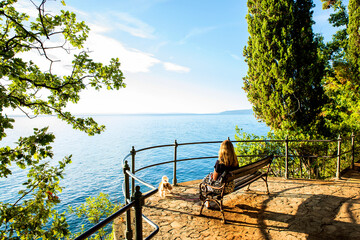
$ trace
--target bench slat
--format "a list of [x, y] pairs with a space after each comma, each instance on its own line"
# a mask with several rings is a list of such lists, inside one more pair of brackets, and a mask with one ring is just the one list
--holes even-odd
[[239, 184], [235, 186], [234, 191], [238, 190], [252, 183], [253, 182], [254, 182], [260, 178], [266, 175], [266, 173], [262, 173], [258, 172], [261, 174], [252, 175], [251, 174], [252, 178], [249, 178], [248, 181], [244, 182], [240, 182]]
[[234, 182], [236, 188], [237, 186], [243, 184], [241, 183], [247, 182], [253, 178], [258, 177], [256, 176], [263, 174], [260, 172], [256, 172], [253, 174], [248, 175], [235, 179]]
[[258, 160], [254, 162], [241, 167], [240, 168], [233, 171], [232, 172], [236, 173], [244, 171], [247, 171], [249, 169], [257, 168], [259, 169], [269, 164], [272, 160], [272, 156], [269, 156], [262, 159]]
[[[269, 191], [267, 181], [267, 175], [269, 171], [272, 160], [274, 156], [271, 155], [264, 158], [247, 165], [241, 167], [235, 170], [228, 173], [226, 172], [223, 173], [221, 177], [226, 176], [226, 181], [220, 189], [222, 190], [221, 193], [212, 192], [208, 194], [207, 187], [206, 189], [207, 184], [202, 182], [200, 185], [200, 199], [202, 203], [200, 211], [200, 215], [201, 215], [205, 203], [209, 201], [215, 201], [220, 208], [223, 218], [223, 223], [225, 223], [225, 217], [224, 212], [222, 208], [223, 203], [223, 198], [226, 184], [230, 181], [234, 181], [235, 186], [234, 191], [242, 188], [261, 178], [265, 181], [268, 195]], [[268, 168], [266, 172], [262, 172], [259, 170], [267, 166]], [[206, 196], [202, 195], [206, 193]]]
[[227, 179], [227, 181], [231, 181], [240, 177], [255, 173], [256, 172], [260, 169], [264, 167], [269, 165], [272, 161], [273, 156], [268, 156], [253, 163], [243, 166], [238, 169], [234, 170], [229, 173], [230, 176]]

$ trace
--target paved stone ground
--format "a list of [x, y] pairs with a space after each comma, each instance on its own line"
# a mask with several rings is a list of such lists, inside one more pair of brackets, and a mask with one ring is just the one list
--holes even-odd
[[[180, 185], [174, 188], [172, 193], [162, 200], [157, 194], [145, 201], [144, 215], [160, 226], [160, 231], [153, 239], [277, 239], [308, 239], [312, 240], [323, 239], [360, 239], [360, 173], [355, 171], [350, 171], [342, 180], [332, 181], [304, 180], [285, 180], [281, 178], [269, 178], [270, 195], [266, 194], [265, 184], [261, 179], [252, 184], [249, 191], [241, 190], [226, 196], [224, 200], [226, 224], [221, 224], [221, 215], [218, 210], [204, 209], [202, 217], [199, 215], [200, 205], [198, 198], [198, 181], [191, 182]], [[148, 224], [144, 222], [144, 238], [153, 230]]]

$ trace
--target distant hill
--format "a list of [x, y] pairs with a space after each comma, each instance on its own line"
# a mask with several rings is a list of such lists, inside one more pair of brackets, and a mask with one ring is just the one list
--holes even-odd
[[253, 110], [251, 109], [245, 109], [243, 110], [234, 110], [221, 112], [218, 114], [229, 115], [244, 115], [253, 114]]

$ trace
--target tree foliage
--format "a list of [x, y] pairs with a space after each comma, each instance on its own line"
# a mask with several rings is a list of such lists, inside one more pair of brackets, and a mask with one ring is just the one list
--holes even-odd
[[323, 4], [323, 9], [326, 10], [331, 8], [335, 11], [330, 14], [328, 21], [334, 28], [338, 28], [338, 30], [333, 36], [332, 40], [326, 43], [326, 47], [322, 49], [322, 54], [328, 62], [328, 66], [332, 67], [330, 62], [343, 62], [346, 53], [348, 40], [348, 36], [346, 28], [348, 24], [349, 18], [346, 7], [341, 1], [335, 0], [337, 1], [329, 0], [322, 0]]
[[[39, 130], [35, 128], [34, 135], [27, 137], [23, 137], [19, 139], [18, 146], [14, 148], [6, 147], [0, 149], [1, 157], [1, 162], [0, 177], [6, 177], [13, 174], [9, 167], [12, 163], [16, 164], [19, 168], [29, 171], [27, 175], [28, 179], [23, 183], [24, 189], [19, 191], [19, 197], [14, 203], [0, 202], [0, 224], [1, 222], [0, 235], [1, 239], [18, 239], [19, 235], [23, 239], [32, 239], [36, 238], [53, 239], [67, 235], [69, 233], [67, 224], [63, 214], [59, 214], [52, 208], [61, 200], [55, 195], [62, 190], [59, 181], [63, 176], [64, 167], [71, 162], [71, 156], [65, 158], [64, 160], [60, 161], [58, 167], [50, 166], [48, 162], [44, 162], [45, 159], [53, 156], [49, 143], [53, 141], [54, 135], [46, 132], [47, 128]], [[49, 219], [53, 219], [48, 229], [43, 228]]]
[[[76, 214], [77, 218], [83, 219], [87, 222], [95, 225], [107, 217], [108, 217], [120, 209], [121, 205], [112, 203], [109, 199], [109, 195], [101, 193], [96, 197], [91, 197], [87, 198], [85, 203], [82, 204], [74, 209], [73, 207], [69, 207], [69, 214]], [[113, 239], [107, 233], [105, 229], [100, 229], [97, 234], [88, 239]], [[82, 229], [83, 233], [85, 229], [83, 224]], [[74, 236], [80, 235], [82, 233], [79, 233]]]
[[352, 131], [360, 131], [360, 126], [359, 122], [360, 118], [360, 73], [359, 69], [360, 43], [359, 31], [360, 25], [359, 1], [349, 0], [348, 12], [341, 0], [336, 1], [324, 1], [323, 8], [331, 8], [335, 11], [330, 16], [329, 22], [335, 27], [341, 28], [335, 33], [331, 42], [327, 43], [322, 52], [329, 62], [327, 73], [324, 78], [324, 82], [325, 94], [329, 97], [330, 101], [323, 109], [323, 114], [326, 118], [327, 124], [333, 132], [344, 135], [350, 135]]
[[[265, 136], [260, 136], [253, 134], [246, 133], [244, 130], [236, 126], [235, 131], [236, 129], [235, 140], [237, 141], [235, 149], [236, 155], [240, 157], [239, 160], [239, 165], [242, 166], [253, 162], [254, 156], [262, 156], [264, 157], [268, 155], [272, 154], [276, 156], [283, 154], [282, 149], [282, 143], [275, 141], [279, 139], [271, 131]], [[281, 175], [281, 170], [283, 167], [283, 162], [277, 158], [275, 158], [272, 163], [272, 168], [275, 173]], [[268, 141], [267, 139], [276, 140], [274, 141]]]
[[247, 18], [249, 35], [248, 44], [243, 51], [248, 67], [247, 75], [244, 79], [244, 89], [247, 93], [248, 99], [252, 103], [255, 115], [263, 121], [274, 130], [288, 130], [293, 131], [301, 129], [309, 130], [319, 119], [319, 113], [325, 101], [321, 84], [324, 65], [317, 53], [318, 49], [318, 44], [312, 31], [312, 0], [300, 0], [296, 1], [290, 0], [248, 0], [248, 11]]
[[349, 37], [349, 50], [348, 48], [349, 56], [349, 60], [352, 65], [352, 71], [354, 75], [354, 78], [356, 78], [358, 84], [360, 83], [360, 79], [359, 81], [360, 75], [360, 2], [355, 0], [350, 0], [349, 3], [348, 10], [349, 8], [349, 23], [347, 31], [348, 31]]
[[[77, 21], [74, 13], [68, 11], [52, 12], [45, 8], [47, 1], [29, 1], [36, 13], [36, 18], [18, 10], [20, 4], [15, 0], [5, 0], [0, 2], [0, 142], [6, 138], [6, 130], [13, 128], [14, 119], [3, 113], [8, 109], [19, 109], [29, 116], [36, 116], [41, 114], [54, 115], [73, 126], [73, 128], [83, 131], [90, 135], [101, 133], [105, 127], [97, 124], [92, 118], [78, 118], [65, 109], [69, 103], [78, 103], [81, 92], [90, 88], [98, 90], [102, 88], [117, 90], [125, 86], [123, 74], [119, 68], [120, 64], [118, 59], [111, 59], [108, 65], [93, 61], [84, 47], [89, 31], [85, 23]], [[71, 162], [71, 155], [65, 158], [56, 165], [48, 162], [53, 156], [51, 145], [55, 137], [52, 133], [47, 133], [47, 128], [34, 129], [34, 135], [26, 137], [21, 137], [14, 147], [5, 146], [0, 148], [0, 177], [5, 178], [12, 174], [16, 166], [23, 171], [27, 171], [27, 180], [23, 183], [24, 189], [20, 191], [18, 199], [13, 202], [0, 202], [0, 239], [57, 239], [69, 234], [65, 216], [52, 209], [60, 200], [57, 195], [62, 189], [58, 181], [63, 178], [65, 166]], [[66, 72], [61, 66], [62, 62], [55, 57], [60, 52], [66, 52], [71, 60], [71, 68]], [[26, 60], [29, 56], [36, 56], [40, 61]]]
[[[360, 47], [360, 19], [359, 0], [350, 0], [348, 8], [339, 0], [322, 0], [324, 9], [333, 9], [328, 22], [337, 29], [331, 41], [325, 43], [323, 38], [312, 33], [312, 10], [313, 4], [311, 0], [248, 0], [248, 13], [247, 18], [250, 37], [244, 53], [249, 69], [247, 75], [244, 79], [244, 88], [253, 107], [256, 116], [272, 128], [267, 137], [272, 140], [288, 138], [292, 140], [319, 139], [334, 139], [340, 134], [349, 137], [352, 131], [360, 131], [360, 79], [359, 65]], [[309, 176], [320, 176], [320, 170], [324, 176], [329, 176], [331, 164], [325, 162], [321, 163], [314, 158], [308, 156], [334, 155], [336, 146], [332, 144], [324, 145], [305, 142], [291, 146], [294, 155], [305, 157], [290, 159], [299, 168], [293, 171], [295, 176], [305, 166]], [[250, 146], [243, 143], [238, 145], [237, 151], [240, 153], [248, 151], [252, 153], [266, 151], [270, 153], [274, 150], [268, 146]], [[260, 137], [247, 135], [237, 129], [237, 137], [243, 137], [250, 140]]]

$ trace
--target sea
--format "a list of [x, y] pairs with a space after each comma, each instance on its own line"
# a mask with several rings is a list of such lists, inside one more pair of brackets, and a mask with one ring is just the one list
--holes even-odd
[[[58, 195], [61, 203], [55, 208], [61, 213], [67, 210], [69, 206], [76, 207], [85, 202], [86, 198], [96, 196], [101, 192], [108, 194], [112, 202], [123, 203], [123, 165], [124, 159], [130, 152], [133, 147], [138, 150], [152, 146], [174, 144], [175, 140], [179, 143], [222, 141], [226, 139], [234, 140], [236, 125], [248, 133], [265, 136], [269, 129], [265, 124], [257, 121], [251, 111], [235, 114], [145, 114], [123, 115], [96, 115], [92, 116], [97, 122], [106, 126], [106, 131], [99, 135], [90, 136], [71, 127], [54, 116], [39, 116], [33, 119], [22, 116], [15, 117], [14, 128], [6, 131], [7, 135], [0, 143], [0, 147], [13, 146], [20, 136], [27, 136], [33, 134], [33, 128], [41, 128], [49, 125], [49, 132], [53, 132], [57, 136], [53, 145], [54, 158], [49, 160], [53, 165], [66, 156], [72, 155], [72, 163], [66, 167], [64, 179], [60, 180], [60, 185], [65, 189]], [[202, 178], [212, 170], [216, 159], [209, 159], [185, 161], [177, 163], [177, 182], [183, 182]], [[21, 183], [26, 179], [26, 172], [12, 165], [13, 174], [7, 178], [0, 178], [0, 202], [14, 203], [18, 197], [18, 193], [23, 187]], [[150, 149], [138, 152], [135, 156], [136, 169], [149, 165], [167, 161], [172, 161], [174, 157], [174, 146]], [[177, 159], [181, 159], [212, 156], [217, 156], [220, 143], [213, 143], [209, 144], [181, 145], [177, 147]], [[172, 183], [173, 177], [173, 164], [166, 164], [138, 171], [137, 176], [155, 186], [160, 182], [163, 175], [167, 175]], [[68, 215], [67, 220], [73, 233], [83, 224], [88, 225], [84, 220], [79, 219], [74, 215]], [[150, 189], [139, 184], [143, 193]], [[131, 158], [126, 159], [131, 163]]]

